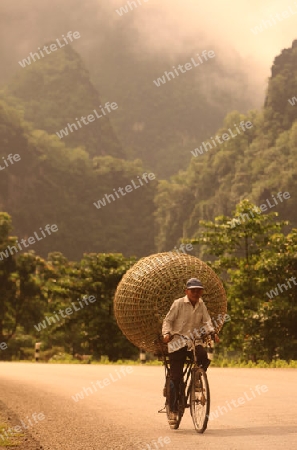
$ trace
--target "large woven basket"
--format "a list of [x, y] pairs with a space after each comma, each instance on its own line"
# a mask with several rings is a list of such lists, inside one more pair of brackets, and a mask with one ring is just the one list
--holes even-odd
[[203, 284], [204, 288], [203, 298], [217, 332], [223, 327], [223, 318], [227, 309], [226, 293], [220, 280], [209, 266], [197, 258], [189, 255], [175, 252], [155, 254], [141, 259], [124, 275], [116, 290], [114, 301], [115, 316], [119, 327], [123, 333], [135, 346], [158, 355], [165, 349], [160, 340], [162, 323], [174, 300], [185, 295], [185, 285], [187, 280], [192, 277], [199, 278]]

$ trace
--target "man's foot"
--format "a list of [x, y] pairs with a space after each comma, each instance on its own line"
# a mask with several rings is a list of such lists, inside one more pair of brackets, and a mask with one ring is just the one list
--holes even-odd
[[170, 425], [174, 425], [177, 422], [178, 418], [178, 414], [175, 412], [170, 412], [169, 415], [169, 423]]

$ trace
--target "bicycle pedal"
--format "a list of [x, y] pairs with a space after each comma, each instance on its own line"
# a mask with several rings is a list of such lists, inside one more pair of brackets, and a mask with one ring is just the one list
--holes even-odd
[[166, 404], [162, 409], [158, 410], [158, 413], [166, 413]]

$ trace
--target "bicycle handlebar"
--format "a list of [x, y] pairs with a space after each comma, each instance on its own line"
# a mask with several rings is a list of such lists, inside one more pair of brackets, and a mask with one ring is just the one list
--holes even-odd
[[212, 333], [203, 334], [202, 333], [200, 337], [194, 337], [194, 338], [187, 336], [183, 335], [179, 333], [170, 334], [171, 337], [178, 336], [182, 337], [183, 339], [188, 340], [193, 342], [197, 340], [204, 340], [208, 337], [211, 336], [213, 340], [214, 338], [216, 333], [214, 332], [210, 332]]

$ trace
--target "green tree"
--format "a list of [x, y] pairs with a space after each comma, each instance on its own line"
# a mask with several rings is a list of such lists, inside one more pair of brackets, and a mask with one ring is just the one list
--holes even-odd
[[40, 276], [44, 263], [43, 259], [37, 256], [32, 252], [26, 253], [16, 256], [15, 249], [17, 249], [17, 238], [9, 236], [12, 226], [11, 217], [5, 213], [0, 213], [0, 342], [4, 341], [8, 343], [8, 350], [2, 356], [6, 358], [10, 357], [15, 346], [10, 347], [10, 341], [15, 340], [16, 336], [32, 334], [34, 329], [34, 324], [41, 319], [42, 315], [43, 284]]
[[[270, 360], [276, 356], [287, 359], [292, 359], [297, 356], [292, 344], [296, 338], [296, 332], [292, 326], [291, 315], [283, 313], [290, 307], [292, 316], [296, 319], [296, 295], [293, 289], [280, 298], [269, 302], [267, 291], [277, 284], [280, 280], [285, 281], [287, 272], [296, 273], [296, 233], [293, 232], [287, 236], [283, 235], [282, 228], [289, 223], [282, 221], [275, 221], [277, 213], [262, 214], [260, 210], [248, 200], [244, 200], [237, 205], [234, 217], [218, 216], [214, 222], [200, 221], [200, 227], [196, 237], [190, 242], [199, 246], [200, 254], [204, 256], [211, 255], [214, 260], [209, 264], [224, 280], [229, 302], [229, 313], [232, 321], [225, 326], [221, 346], [241, 353], [244, 358], [254, 360], [261, 359]], [[275, 265], [277, 259], [277, 270]]]
[[119, 254], [85, 254], [80, 262], [70, 262], [61, 254], [56, 252], [49, 255], [44, 276], [46, 294], [43, 306], [43, 321], [45, 326], [40, 328], [39, 332], [35, 332], [36, 338], [42, 342], [45, 349], [55, 347], [63, 347], [67, 353], [76, 354], [91, 354], [96, 358], [106, 355], [112, 360], [131, 357], [137, 353], [136, 349], [121, 333], [116, 323], [113, 313], [113, 298], [118, 283], [123, 275], [135, 259], [127, 259]]
[[116, 360], [120, 358], [130, 357], [138, 352], [134, 346], [128, 342], [119, 329], [117, 325], [113, 312], [113, 300], [116, 288], [125, 272], [128, 270], [135, 259], [127, 259], [119, 254], [86, 254], [81, 261], [79, 269], [78, 284], [77, 279], [73, 280], [75, 285], [71, 295], [74, 302], [78, 305], [77, 297], [80, 298], [93, 296], [96, 300], [95, 302], [86, 306], [77, 313], [77, 319], [74, 318], [68, 322], [71, 327], [73, 321], [77, 320], [84, 335], [84, 343], [96, 358], [106, 354], [112, 360]]

